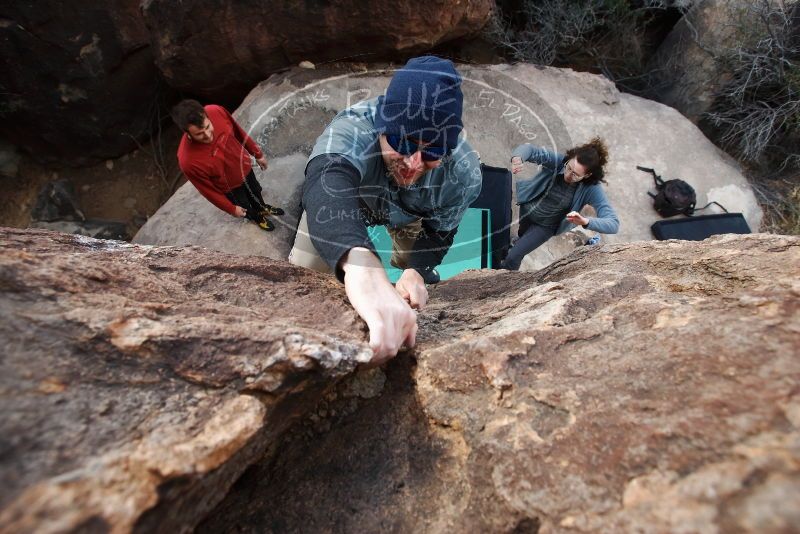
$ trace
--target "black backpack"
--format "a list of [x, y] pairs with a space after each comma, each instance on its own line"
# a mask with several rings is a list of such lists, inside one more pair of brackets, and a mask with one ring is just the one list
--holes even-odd
[[691, 185], [684, 181], [679, 179], [673, 179], [665, 181], [650, 168], [637, 166], [638, 171], [639, 170], [653, 174], [656, 190], [655, 194], [648, 192], [648, 195], [654, 199], [654, 209], [663, 217], [671, 217], [680, 214], [691, 216], [697, 211], [703, 210], [714, 203], [727, 213], [726, 209], [718, 203], [712, 201], [702, 208], [696, 209], [696, 194], [694, 189]]

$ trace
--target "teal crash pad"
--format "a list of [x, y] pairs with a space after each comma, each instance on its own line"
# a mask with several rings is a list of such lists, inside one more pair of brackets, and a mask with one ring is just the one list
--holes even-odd
[[[469, 208], [462, 219], [452, 245], [442, 262], [437, 268], [442, 280], [451, 278], [468, 269], [491, 268], [491, 210], [483, 209]], [[384, 226], [368, 227], [369, 236], [378, 252], [384, 267], [391, 282], [395, 283], [403, 272], [399, 269], [391, 266], [389, 262], [392, 250], [392, 243], [389, 234]]]

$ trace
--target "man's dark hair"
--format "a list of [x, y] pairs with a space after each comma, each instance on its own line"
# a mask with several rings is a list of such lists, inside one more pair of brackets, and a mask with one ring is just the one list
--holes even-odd
[[202, 128], [206, 117], [206, 113], [202, 105], [198, 101], [191, 99], [184, 99], [173, 107], [170, 114], [176, 125], [184, 131], [187, 131], [189, 126], [192, 125]]

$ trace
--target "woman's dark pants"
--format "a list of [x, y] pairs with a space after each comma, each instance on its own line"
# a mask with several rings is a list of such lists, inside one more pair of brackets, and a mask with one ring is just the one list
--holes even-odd
[[519, 270], [522, 261], [525, 256], [540, 246], [555, 235], [557, 228], [548, 228], [529, 222], [526, 217], [525, 219], [520, 220], [518, 235], [520, 236], [516, 242], [511, 248], [502, 263], [500, 267], [511, 270]]

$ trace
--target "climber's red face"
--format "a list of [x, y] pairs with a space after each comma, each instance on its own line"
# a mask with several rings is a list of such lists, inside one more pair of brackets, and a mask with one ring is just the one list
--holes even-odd
[[[407, 156], [402, 155], [393, 148], [387, 140], [385, 135], [381, 135], [379, 140], [383, 159], [386, 167], [394, 181], [401, 187], [407, 187], [415, 183], [429, 170], [437, 167], [441, 164], [441, 160], [429, 161], [424, 160], [421, 151], [417, 151]], [[421, 146], [425, 146], [425, 143], [417, 143]]]
[[214, 138], [214, 129], [213, 125], [207, 116], [204, 119], [202, 127], [191, 124], [187, 127], [187, 132], [191, 139], [198, 142], [208, 144], [212, 142]]

